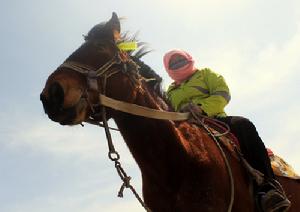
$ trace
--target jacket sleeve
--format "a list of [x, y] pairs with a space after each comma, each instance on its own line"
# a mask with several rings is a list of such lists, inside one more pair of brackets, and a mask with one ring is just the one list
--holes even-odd
[[203, 99], [195, 98], [192, 99], [192, 102], [196, 104], [200, 105], [201, 109], [209, 116], [215, 116], [221, 114], [225, 114], [224, 109], [226, 105], [227, 105], [231, 98], [229, 89], [223, 77], [220, 75], [214, 72], [209, 69], [203, 69], [204, 73], [204, 79], [206, 84], [208, 88], [209, 95], [208, 97]]

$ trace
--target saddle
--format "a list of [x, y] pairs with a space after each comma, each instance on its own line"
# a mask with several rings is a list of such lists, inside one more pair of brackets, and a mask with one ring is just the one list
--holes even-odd
[[[214, 136], [217, 136], [222, 145], [226, 147], [228, 150], [238, 152], [236, 153], [241, 154], [238, 140], [234, 134], [230, 132], [230, 130], [228, 126], [224, 123], [217, 120], [205, 117], [202, 120], [202, 124], [204, 124]], [[277, 155], [273, 153], [273, 151], [269, 148], [267, 148], [268, 155], [270, 159], [271, 164], [274, 174], [277, 176], [285, 177], [296, 180], [300, 180], [300, 175], [297, 174], [292, 167], [292, 166], [287, 163], [284, 159]], [[255, 171], [254, 175], [260, 174]], [[249, 170], [252, 172], [254, 170]], [[251, 167], [247, 167], [249, 168], [251, 169]]]

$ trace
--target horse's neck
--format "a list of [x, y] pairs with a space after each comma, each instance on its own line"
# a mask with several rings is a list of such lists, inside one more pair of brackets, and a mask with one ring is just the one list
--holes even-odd
[[[167, 177], [170, 173], [170, 169], [175, 168], [171, 166], [178, 166], [177, 161], [181, 161], [185, 154], [185, 152], [177, 132], [172, 122], [153, 119], [135, 116], [120, 112], [115, 114], [114, 119], [120, 130], [132, 154], [139, 166], [143, 174], [153, 175], [154, 179], [156, 174], [160, 174], [160, 180], [163, 175]], [[147, 92], [144, 94], [138, 94], [134, 103], [140, 105], [156, 109], [160, 108], [159, 107], [154, 98]]]
[[[223, 212], [228, 206], [230, 192], [230, 188], [228, 184], [228, 174], [222, 157], [217, 147], [207, 134], [201, 129], [191, 126], [186, 123], [181, 123], [177, 128], [169, 121], [165, 121], [135, 116], [119, 112], [113, 117], [121, 132], [133, 156], [140, 167], [143, 177], [144, 197], [157, 208], [166, 207], [165, 211], [173, 211], [172, 208], [177, 200], [176, 198], [189, 198], [181, 201], [190, 201], [189, 197], [200, 202], [199, 204], [207, 205], [214, 208], [215, 198]], [[247, 187], [247, 182], [243, 172], [235, 160], [234, 167], [236, 176], [241, 186], [237, 192], [240, 195]], [[158, 108], [158, 106], [150, 95], [140, 95], [134, 103], [153, 108]], [[237, 201], [245, 202], [250, 201], [248, 197], [244, 200], [238, 196]]]

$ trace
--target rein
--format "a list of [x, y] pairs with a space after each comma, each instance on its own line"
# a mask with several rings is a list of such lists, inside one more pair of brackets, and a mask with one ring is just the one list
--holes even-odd
[[[136, 69], [134, 73], [139, 77], [140, 77], [137, 71], [138, 66], [130, 59], [124, 62], [119, 51], [115, 56], [99, 68], [95, 69], [89, 66], [77, 62], [69, 61], [64, 62], [59, 68], [67, 68], [80, 73], [86, 76], [89, 89], [99, 92], [99, 103], [95, 106], [101, 106], [101, 113], [103, 121], [103, 125], [92, 117], [95, 115], [94, 105], [89, 101], [88, 90], [81, 98], [85, 99], [90, 108], [93, 113], [89, 119], [85, 122], [104, 127], [109, 149], [108, 155], [109, 159], [115, 163], [115, 167], [119, 176], [123, 182], [123, 183], [118, 193], [118, 197], [123, 197], [123, 192], [125, 188], [129, 188], [142, 206], [147, 212], [151, 212], [151, 211], [144, 202], [130, 183], [131, 178], [121, 166], [119, 153], [115, 150], [111, 136], [110, 129], [117, 130], [108, 126], [106, 111], [106, 107], [139, 116], [156, 119], [166, 120], [181, 121], [188, 120], [191, 116], [195, 119], [197, 124], [203, 127], [214, 140], [224, 159], [230, 180], [230, 192], [231, 190], [230, 202], [227, 211], [231, 212], [234, 200], [234, 183], [232, 171], [225, 153], [216, 137], [222, 136], [228, 133], [228, 131], [218, 135], [214, 135], [203, 121], [200, 120], [196, 114], [190, 113], [180, 113], [163, 111], [150, 108], [113, 99], [106, 96], [106, 84], [109, 77], [121, 71], [116, 69], [114, 72], [107, 72], [115, 65], [123, 65], [124, 70], [122, 70], [123, 73], [127, 73], [127, 62], [133, 63]], [[101, 93], [98, 87], [98, 80], [101, 76], [103, 80], [103, 91]], [[139, 80], [132, 79], [135, 82]]]
[[[115, 150], [113, 143], [106, 116], [106, 107], [102, 107], [102, 111], [103, 123], [108, 144], [109, 151], [108, 155], [109, 159], [115, 163], [115, 167], [119, 176], [123, 182], [123, 183], [118, 193], [118, 197], [123, 197], [123, 192], [125, 188], [129, 188], [133, 193], [136, 198], [144, 208], [147, 212], [151, 212], [151, 211], [136, 191], [134, 187], [130, 184], [131, 177], [127, 175], [125, 171], [122, 167], [120, 162], [119, 161], [120, 157], [119, 153]], [[104, 89], [103, 93], [105, 94], [106, 90], [105, 91], [106, 86], [107, 78], [105, 75], [103, 81], [104, 85]]]
[[[195, 112], [191, 111], [192, 116], [195, 120], [195, 124], [198, 125], [202, 126], [208, 133], [208, 134], [213, 140], [220, 151], [223, 158], [225, 162], [226, 168], [229, 175], [230, 185], [230, 200], [227, 212], [231, 212], [233, 207], [235, 192], [234, 183], [234, 179], [232, 170], [228, 160], [224, 151], [220, 144], [220, 142], [219, 137], [224, 135], [228, 133], [228, 131], [225, 131], [227, 132], [221, 134], [215, 135], [214, 134], [204, 122], [200, 117], [199, 119], [199, 115], [194, 113]], [[205, 120], [205, 117], [201, 118]], [[235, 145], [234, 146], [235, 148]]]
[[188, 120], [190, 113], [181, 113], [171, 112], [153, 109], [146, 107], [117, 100], [108, 97], [102, 94], [99, 94], [99, 101], [101, 105], [120, 111], [132, 114], [132, 115], [143, 116], [143, 117], [156, 119], [167, 120], [179, 121]]

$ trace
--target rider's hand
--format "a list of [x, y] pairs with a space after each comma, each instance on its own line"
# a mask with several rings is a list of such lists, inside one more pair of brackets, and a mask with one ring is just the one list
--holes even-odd
[[185, 105], [179, 110], [182, 112], [192, 112], [198, 114], [204, 114], [204, 112], [201, 108], [200, 105], [198, 105], [193, 103], [189, 103]]

